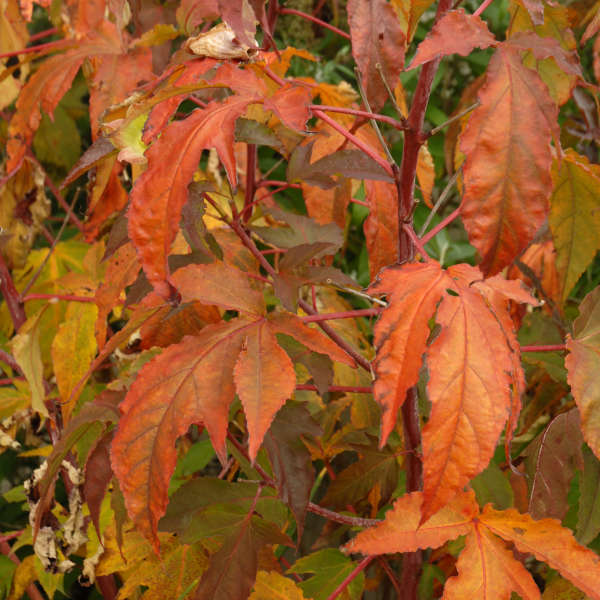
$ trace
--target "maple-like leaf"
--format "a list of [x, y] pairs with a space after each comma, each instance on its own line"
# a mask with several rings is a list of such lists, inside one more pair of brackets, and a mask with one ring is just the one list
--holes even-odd
[[496, 41], [486, 24], [480, 17], [466, 14], [463, 8], [446, 13], [442, 16], [419, 46], [416, 54], [410, 65], [411, 69], [442, 56], [453, 54], [458, 54], [462, 56], [467, 56], [476, 48], [484, 49], [494, 45]]
[[573, 336], [567, 335], [567, 348], [570, 352], [564, 360], [568, 371], [568, 380], [574, 398], [581, 414], [581, 424], [584, 438], [596, 456], [600, 458], [600, 381], [597, 375], [600, 369], [600, 287], [597, 287], [585, 297], [579, 307], [579, 315], [573, 326]]
[[564, 303], [580, 276], [593, 259], [600, 247], [600, 167], [590, 164], [588, 160], [569, 148], [560, 162], [555, 161], [552, 170], [554, 188], [550, 202], [550, 212], [548, 219], [556, 251], [556, 268], [559, 278], [561, 290], [561, 298]]
[[414, 492], [401, 497], [395, 501], [392, 509], [387, 512], [384, 521], [360, 533], [342, 548], [347, 552], [360, 552], [368, 555], [401, 552], [413, 552], [419, 549], [440, 546], [448, 541], [470, 532], [472, 520], [479, 513], [473, 491], [459, 494], [447, 505], [421, 524], [421, 510], [424, 500], [423, 492]]
[[[508, 282], [499, 277], [483, 280], [478, 269], [465, 265], [456, 265], [445, 271], [433, 262], [405, 265], [385, 270], [370, 291], [388, 293], [389, 304], [375, 327], [376, 358], [374, 364], [375, 375], [374, 396], [383, 409], [381, 444], [385, 443], [396, 422], [398, 408], [403, 404], [408, 389], [417, 382], [423, 355], [426, 351], [429, 372], [428, 395], [432, 403], [431, 415], [423, 431], [423, 449], [425, 480], [424, 519], [444, 505], [473, 477], [484, 469], [493, 454], [498, 437], [508, 417], [513, 401], [509, 384], [522, 385], [522, 374], [513, 327], [507, 311], [507, 299], [536, 304], [536, 300], [523, 290], [517, 282]], [[426, 346], [429, 330], [427, 325], [438, 305], [436, 320], [442, 328], [430, 347]]]
[[473, 600], [486, 600], [490, 598], [497, 600], [510, 600], [512, 592], [516, 592], [524, 600], [538, 600], [540, 596], [539, 590], [532, 577], [522, 564], [516, 560], [511, 550], [507, 548], [504, 542], [476, 523], [465, 539], [465, 546], [457, 562], [458, 575], [449, 579], [445, 584], [443, 600], [461, 600], [468, 597]]
[[198, 164], [203, 150], [215, 147], [225, 168], [232, 188], [236, 188], [237, 180], [234, 151], [234, 131], [236, 119], [243, 114], [250, 103], [259, 101], [263, 85], [258, 78], [254, 77], [255, 88], [252, 94], [236, 95], [231, 96], [221, 103], [213, 102], [206, 107], [195, 111], [185, 120], [171, 123], [146, 153], [148, 160], [148, 168], [137, 180], [131, 193], [131, 203], [129, 211], [129, 235], [137, 249], [140, 260], [148, 279], [162, 295], [169, 296], [170, 290], [166, 282], [169, 272], [167, 257], [179, 226], [182, 208], [186, 204], [188, 192], [187, 187]]
[[276, 332], [291, 335], [307, 347], [352, 365], [354, 361], [321, 333], [304, 325], [298, 317], [274, 314], [266, 316], [263, 296], [255, 291], [242, 271], [221, 263], [205, 265], [190, 265], [174, 272], [173, 279], [185, 301], [200, 301], [244, 313], [236, 319], [206, 326], [195, 336], [187, 336], [181, 342], [172, 345], [142, 368], [121, 407], [123, 414], [112, 448], [113, 467], [119, 480], [129, 513], [142, 532], [157, 546], [156, 526], [167, 505], [167, 488], [176, 463], [175, 441], [193, 424], [202, 423], [206, 427], [214, 447], [222, 462], [226, 459], [225, 442], [230, 406], [237, 392], [243, 404], [248, 426], [250, 459], [254, 460], [265, 435], [275, 415], [294, 390], [296, 378], [292, 362], [276, 340]]
[[460, 146], [466, 157], [463, 167], [464, 179], [464, 194], [461, 213], [471, 242], [478, 250], [482, 260], [481, 267], [485, 274], [494, 274], [510, 263], [518, 253], [526, 247], [546, 217], [552, 186], [550, 175], [551, 160], [550, 145], [551, 137], [559, 139], [556, 121], [558, 108], [552, 101], [545, 86], [536, 73], [524, 67], [517, 52], [501, 45], [490, 61], [486, 82], [479, 92], [480, 106], [474, 110], [460, 139]]
[[393, 89], [397, 82], [404, 63], [404, 48], [405, 36], [392, 6], [384, 0], [349, 0], [347, 8], [352, 39], [352, 52], [359, 69], [366, 95], [373, 109], [377, 110], [384, 104], [387, 97], [387, 91], [376, 65], [380, 65], [383, 74], [389, 86]]
[[312, 95], [306, 87], [298, 85], [287, 84], [277, 89], [274, 94], [265, 100], [264, 105], [265, 109], [273, 111], [281, 120], [285, 125], [301, 132], [305, 131], [306, 126], [306, 122], [310, 116], [308, 106], [312, 99]]
[[258, 571], [253, 591], [248, 600], [306, 600], [302, 590], [290, 579], [282, 575], [275, 571], [268, 572], [264, 571]]
[[514, 544], [519, 551], [532, 554], [539, 560], [545, 562], [593, 599], [599, 599], [598, 578], [600, 574], [600, 560], [595, 552], [578, 544], [570, 530], [561, 526], [559, 520], [551, 519], [533, 520], [530, 515], [518, 513], [515, 509], [496, 511], [487, 504], [480, 517], [480, 522], [493, 533]]

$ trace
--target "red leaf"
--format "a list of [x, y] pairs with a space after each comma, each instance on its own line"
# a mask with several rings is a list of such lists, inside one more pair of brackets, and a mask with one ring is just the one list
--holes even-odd
[[462, 216], [472, 244], [477, 248], [482, 259], [481, 268], [487, 274], [497, 273], [514, 259], [529, 243], [547, 216], [549, 197], [552, 191], [550, 142], [552, 134], [558, 140], [557, 108], [550, 98], [546, 87], [537, 74], [523, 66], [517, 53], [506, 46], [501, 46], [490, 61], [486, 83], [479, 91], [480, 106], [474, 110], [461, 137], [461, 149], [466, 155], [464, 166], [464, 194], [462, 206]]
[[476, 48], [484, 49], [496, 44], [496, 40], [484, 21], [478, 16], [466, 14], [463, 8], [447, 12], [434, 26], [431, 31], [419, 46], [416, 55], [408, 68], [412, 69], [425, 63], [440, 57], [455, 54], [467, 56]]
[[244, 113], [248, 104], [258, 101], [256, 96], [238, 96], [234, 95], [219, 103], [212, 102], [204, 109], [195, 111], [185, 120], [171, 123], [146, 153], [148, 160], [148, 168], [137, 180], [131, 193], [131, 203], [129, 211], [129, 235], [135, 246], [147, 277], [159, 294], [169, 297], [169, 288], [166, 282], [169, 272], [167, 261], [171, 244], [179, 228], [182, 209], [187, 200], [187, 187], [198, 164], [203, 150], [215, 147], [227, 173], [231, 185], [235, 188], [237, 179], [235, 167], [234, 142], [235, 120]]
[[352, 42], [352, 52], [358, 66], [365, 92], [373, 110], [377, 110], [382, 107], [388, 97], [386, 89], [376, 65], [380, 65], [388, 85], [393, 89], [397, 83], [404, 64], [404, 56], [405, 36], [393, 7], [384, 0], [349, 0], [347, 5], [348, 17]]

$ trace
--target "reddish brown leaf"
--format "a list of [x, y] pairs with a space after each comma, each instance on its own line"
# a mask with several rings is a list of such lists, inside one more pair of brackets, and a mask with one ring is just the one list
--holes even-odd
[[343, 548], [346, 552], [360, 552], [367, 555], [401, 552], [413, 552], [419, 549], [440, 546], [448, 541], [469, 533], [472, 528], [472, 519], [478, 515], [478, 509], [473, 491], [461, 493], [450, 503], [421, 524], [421, 509], [425, 496], [420, 492], [413, 492], [396, 500], [392, 509], [387, 512], [383, 522], [360, 533]]
[[481, 105], [474, 110], [461, 137], [460, 146], [466, 156], [463, 168], [465, 189], [462, 206], [462, 216], [472, 244], [477, 248], [482, 259], [481, 267], [484, 273], [495, 274], [510, 263], [518, 253], [526, 247], [547, 216], [549, 199], [552, 189], [550, 174], [551, 161], [550, 142], [552, 134], [558, 140], [557, 119], [557, 108], [550, 98], [547, 89], [537, 74], [523, 66], [517, 53], [502, 45], [491, 58], [486, 82], [478, 94]]
[[460, 600], [467, 598], [474, 600], [510, 600], [512, 592], [516, 592], [524, 600], [538, 600], [540, 596], [539, 590], [530, 574], [520, 562], [516, 560], [511, 550], [507, 549], [505, 543], [475, 522], [473, 529], [466, 537], [464, 549], [461, 553], [457, 565], [458, 575], [449, 579], [444, 588], [444, 599], [451, 600]]
[[429, 332], [427, 324], [433, 314], [445, 287], [448, 283], [445, 274], [437, 263], [432, 262], [391, 267], [383, 271], [375, 284], [369, 288], [371, 292], [388, 294], [389, 303], [375, 327], [375, 344], [377, 351], [374, 367], [376, 378], [374, 386], [374, 396], [382, 408], [382, 419], [381, 446], [385, 443], [396, 422], [398, 410], [404, 402], [407, 390], [417, 382]]
[[466, 14], [463, 8], [447, 12], [434, 26], [431, 31], [419, 46], [416, 55], [408, 68], [412, 69], [425, 63], [440, 57], [455, 54], [467, 56], [476, 48], [484, 49], [496, 44], [496, 40], [484, 21], [480, 17]]
[[265, 320], [246, 332], [243, 347], [236, 364], [234, 372], [235, 384], [246, 415], [249, 437], [249, 457], [254, 461], [263, 438], [277, 412], [294, 391], [296, 380], [294, 369], [290, 359], [283, 349], [279, 346], [272, 329]]
[[225, 436], [227, 427], [229, 406], [235, 395], [232, 372], [243, 341], [244, 332], [250, 323], [239, 319], [230, 322], [207, 326], [198, 337], [186, 337], [181, 343], [171, 346], [141, 369], [120, 408], [123, 414], [112, 445], [111, 458], [130, 516], [139, 529], [158, 549], [157, 524], [167, 505], [167, 489], [176, 461], [175, 441], [194, 423], [204, 423], [209, 433], [214, 447], [221, 457], [225, 457]]
[[527, 471], [529, 476], [530, 490], [529, 514], [535, 519], [549, 517], [563, 520], [569, 507], [567, 498], [570, 488], [571, 480], [577, 470], [583, 470], [582, 446], [583, 442], [579, 412], [576, 408], [555, 417], [552, 421], [527, 449]]
[[109, 451], [113, 436], [112, 431], [102, 437], [91, 451], [87, 459], [85, 466], [85, 477], [83, 485], [83, 496], [88, 505], [91, 518], [99, 537], [101, 536], [100, 523], [100, 515], [101, 505], [113, 475], [113, 473], [110, 462], [110, 455]]
[[[169, 289], [166, 282], [169, 272], [167, 261], [171, 244], [178, 230], [182, 209], [187, 200], [187, 187], [198, 164], [203, 150], [215, 147], [226, 170], [232, 187], [236, 187], [235, 155], [233, 149], [235, 120], [244, 113], [249, 103], [257, 101], [257, 96], [234, 96], [228, 98], [222, 103], [211, 103], [204, 109], [194, 111], [186, 120], [171, 123], [146, 153], [148, 160], [148, 168], [137, 180], [131, 194], [131, 203], [129, 211], [129, 235], [137, 249], [139, 257], [147, 277], [159, 293], [168, 297]], [[261, 89], [257, 78], [257, 92]]]
[[384, 0], [349, 0], [347, 5], [348, 17], [352, 39], [352, 52], [358, 66], [367, 97], [373, 109], [377, 110], [384, 104], [387, 98], [387, 91], [378, 70], [375, 65], [380, 65], [388, 85], [393, 89], [396, 85], [404, 64], [404, 48], [405, 36], [393, 7]]
[[254, 38], [256, 31], [256, 16], [252, 6], [248, 0], [217, 0], [221, 17], [234, 31], [239, 42], [251, 47], [256, 47], [256, 42]]
[[117, 150], [111, 142], [107, 138], [99, 137], [84, 153], [70, 171], [61, 184], [62, 188], [73, 182], [91, 168], [98, 165], [102, 160], [113, 154], [116, 155]]

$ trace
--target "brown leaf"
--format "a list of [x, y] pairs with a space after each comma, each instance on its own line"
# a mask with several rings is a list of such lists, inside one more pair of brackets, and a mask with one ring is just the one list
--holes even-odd
[[349, 0], [347, 6], [350, 29], [352, 40], [352, 52], [358, 66], [365, 92], [373, 110], [377, 110], [382, 107], [387, 98], [387, 91], [378, 70], [375, 65], [379, 64], [390, 88], [395, 87], [404, 64], [404, 47], [405, 37], [393, 7], [384, 0]]

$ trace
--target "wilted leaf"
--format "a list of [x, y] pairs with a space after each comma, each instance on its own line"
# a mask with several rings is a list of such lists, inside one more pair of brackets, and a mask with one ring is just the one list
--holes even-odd
[[382, 107], [387, 98], [387, 91], [376, 66], [378, 63], [388, 84], [393, 89], [397, 82], [404, 63], [405, 36], [393, 8], [384, 0], [349, 0], [347, 8], [350, 31], [352, 38], [352, 51], [359, 70], [366, 95], [373, 109], [377, 110]]

